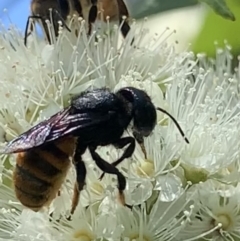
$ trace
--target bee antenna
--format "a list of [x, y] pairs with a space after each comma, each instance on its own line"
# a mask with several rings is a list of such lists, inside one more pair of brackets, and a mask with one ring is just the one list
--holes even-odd
[[173, 123], [174, 122], [182, 136], [186, 142], [187, 143], [189, 144], [189, 141], [185, 135], [179, 124], [175, 118], [169, 113], [165, 110], [159, 107], [156, 108], [156, 109], [162, 112], [172, 119]]

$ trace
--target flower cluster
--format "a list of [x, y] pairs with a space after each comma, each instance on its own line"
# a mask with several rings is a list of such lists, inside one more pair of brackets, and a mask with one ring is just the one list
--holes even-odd
[[[216, 60], [209, 60], [203, 55], [194, 56], [192, 52], [174, 53], [174, 46], [167, 45], [168, 30], [160, 36], [149, 36], [143, 27], [133, 23], [131, 32], [124, 41], [118, 27], [114, 27], [110, 34], [96, 32], [88, 39], [83, 21], [78, 19], [78, 35], [61, 27], [57, 40], [51, 45], [37, 37], [35, 31], [28, 37], [28, 47], [24, 46], [22, 33], [15, 28], [7, 30], [1, 26], [0, 41], [0, 97], [0, 140], [3, 145], [31, 127], [68, 105], [70, 97], [90, 88], [107, 87], [114, 91], [124, 86], [134, 86], [144, 90], [151, 96], [154, 105], [165, 109], [174, 116], [184, 131], [190, 142], [186, 143], [170, 118], [159, 111], [156, 126], [152, 135], [145, 139], [144, 143], [147, 153], [147, 160], [138, 145], [133, 156], [119, 165], [119, 169], [127, 179], [127, 187], [125, 191], [126, 201], [133, 208], [124, 207], [117, 201], [117, 184], [115, 176], [106, 174], [103, 179], [99, 180], [101, 173], [92, 160], [88, 152], [84, 154], [83, 159], [87, 167], [87, 178], [85, 187], [80, 196], [80, 202], [71, 220], [68, 219], [76, 176], [74, 168], [70, 170], [58, 196], [54, 200], [49, 207], [37, 213], [23, 207], [16, 198], [13, 190], [11, 177], [15, 162], [15, 155], [2, 155], [0, 169], [1, 184], [0, 189], [0, 240], [88, 241], [93, 240], [125, 241], [216, 240], [240, 240], [240, 194], [239, 190], [240, 176], [240, 147], [239, 102], [240, 74], [238, 69], [233, 69], [231, 65], [231, 57], [229, 45], [223, 50], [217, 49]], [[111, 163], [121, 155], [122, 151], [110, 146], [99, 148], [98, 152], [105, 160]]]

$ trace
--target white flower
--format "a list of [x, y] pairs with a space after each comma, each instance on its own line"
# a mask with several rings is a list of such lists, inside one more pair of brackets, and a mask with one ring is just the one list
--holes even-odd
[[117, 215], [119, 216], [120, 222], [123, 224], [124, 230], [122, 237], [122, 240], [127, 241], [135, 240], [138, 241], [149, 241], [162, 240], [160, 241], [169, 240], [173, 240], [178, 234], [184, 226], [187, 219], [191, 212], [192, 207], [187, 207], [188, 203], [184, 194], [180, 196], [171, 202], [161, 202], [160, 197], [156, 192], [155, 194], [156, 198], [153, 203], [149, 200], [146, 205], [142, 205], [133, 209], [133, 212], [128, 209], [121, 209], [117, 210]]
[[[169, 110], [176, 118], [182, 127], [190, 142], [179, 154], [180, 165], [184, 168], [187, 179], [195, 183], [206, 180], [220, 171], [220, 170], [225, 169], [238, 160], [239, 152], [239, 123], [240, 107], [236, 100], [236, 94], [231, 90], [237, 81], [236, 76], [230, 76], [229, 70], [224, 64], [227, 63], [227, 59], [221, 68], [227, 68], [227, 72], [214, 71], [210, 66], [208, 70], [195, 66], [186, 78], [181, 78], [178, 73], [175, 80], [168, 86], [166, 94], [166, 100], [169, 104]], [[173, 146], [181, 138], [177, 132], [170, 124], [166, 135]], [[221, 55], [217, 57], [216, 66], [221, 57]], [[204, 62], [199, 55], [200, 64]], [[225, 58], [229, 58], [228, 56], [224, 55]]]
[[96, 214], [96, 206], [90, 206], [85, 209], [81, 208], [81, 209], [78, 208], [73, 216], [72, 215], [71, 221], [64, 220], [64, 218], [60, 219], [60, 223], [53, 224], [59, 231], [61, 235], [61, 240], [71, 240], [75, 241], [82, 240], [99, 240], [104, 239], [113, 241], [115, 240], [119, 240], [122, 231], [122, 227], [117, 223], [117, 219], [114, 213], [111, 212], [107, 213]]
[[198, 191], [192, 196], [192, 200], [194, 203], [194, 209], [189, 223], [186, 227], [178, 236], [177, 240], [187, 240], [185, 241], [199, 240], [202, 238], [209, 240], [238, 240], [240, 233], [240, 222], [239, 207], [240, 199], [239, 184], [237, 187], [229, 186], [221, 184], [214, 182], [208, 181], [207, 183], [201, 184], [194, 188]]
[[[29, 38], [28, 47], [24, 47], [22, 34], [18, 33], [15, 29], [5, 30], [0, 33], [0, 69], [1, 73], [0, 134], [1, 145], [68, 105], [71, 96], [87, 89], [108, 86], [113, 92], [125, 86], [133, 86], [145, 90], [151, 98], [155, 106], [165, 109], [178, 121], [190, 143], [187, 144], [174, 123], [166, 114], [158, 112], [157, 124], [152, 134], [144, 140], [146, 157], [138, 143], [131, 158], [124, 160], [117, 168], [126, 176], [127, 186], [125, 191], [126, 203], [132, 205], [132, 209], [123, 206], [117, 201], [118, 193], [116, 177], [108, 174], [100, 181], [101, 172], [97, 167], [87, 150], [82, 157], [87, 169], [86, 185], [80, 194], [80, 201], [74, 214], [68, 220], [73, 194], [73, 189], [76, 178], [75, 168], [71, 168], [59, 193], [48, 208], [43, 208], [38, 214], [25, 208], [16, 199], [12, 186], [11, 174], [17, 157], [2, 155], [0, 169], [1, 184], [0, 189], [0, 240], [46, 240], [53, 241], [78, 240], [131, 241], [198, 240], [205, 237], [214, 240], [237, 240], [239, 236], [239, 198], [240, 148], [239, 73], [232, 74], [230, 66], [231, 58], [228, 47], [223, 51], [218, 51], [216, 62], [209, 62], [201, 55], [196, 56], [187, 52], [176, 55], [173, 46], [168, 45], [164, 34], [148, 41], [143, 44], [143, 37], [147, 39], [148, 35], [142, 26], [133, 25], [131, 33], [124, 41], [117, 26], [110, 33], [100, 28], [89, 39], [83, 26], [84, 21], [75, 19], [79, 34], [61, 29], [58, 39], [51, 45], [37, 38], [34, 31]], [[99, 155], [110, 163], [116, 161], [124, 151], [111, 146], [97, 148]], [[132, 122], [123, 136], [131, 135]], [[130, 44], [134, 36], [134, 44]]]

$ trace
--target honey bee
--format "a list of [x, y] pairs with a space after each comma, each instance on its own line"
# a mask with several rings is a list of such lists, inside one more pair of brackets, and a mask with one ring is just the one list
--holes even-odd
[[92, 31], [92, 25], [97, 19], [100, 20], [107, 21], [107, 17], [109, 17], [109, 21], [117, 21], [121, 26], [121, 32], [125, 38], [130, 30], [130, 27], [128, 21], [129, 15], [128, 10], [123, 0], [32, 0], [30, 6], [31, 10], [31, 14], [28, 18], [25, 29], [24, 44], [27, 45], [27, 38], [29, 35], [33, 30], [33, 24], [30, 25], [30, 33], [28, 31], [29, 29], [30, 19], [40, 22], [42, 26], [47, 39], [50, 44], [52, 42], [51, 37], [49, 32], [49, 28], [46, 22], [47, 19], [52, 22], [54, 32], [56, 37], [58, 36], [59, 21], [61, 21], [64, 27], [69, 31], [71, 31], [67, 25], [67, 17], [75, 15], [81, 17], [87, 21], [88, 27], [88, 35], [90, 35]]
[[[108, 17], [109, 19], [109, 21], [112, 22], [117, 22], [121, 27], [120, 29], [123, 36], [125, 38], [130, 30], [129, 21], [129, 12], [125, 3], [124, 0], [98, 0], [97, 6], [99, 11], [97, 18], [99, 20], [101, 20], [106, 21]], [[83, 1], [85, 0], [81, 0], [79, 1]]]
[[[122, 205], [128, 206], [125, 202], [124, 191], [126, 187], [126, 179], [122, 173], [116, 167], [125, 159], [131, 157], [135, 149], [136, 142], [139, 144], [146, 158], [146, 151], [144, 147], [144, 138], [150, 135], [154, 129], [156, 125], [157, 116], [156, 111], [161, 111], [170, 117], [174, 122], [187, 143], [189, 142], [175, 119], [167, 112], [161, 108], [154, 106], [149, 96], [142, 90], [132, 87], [125, 87], [114, 93], [108, 89], [102, 88], [84, 92], [72, 99], [70, 105], [57, 113], [46, 120], [41, 122], [7, 144], [2, 153], [8, 154], [17, 153], [16, 166], [13, 175], [13, 181], [17, 198], [25, 206], [35, 211], [39, 211], [43, 206], [48, 206], [57, 195], [60, 188], [66, 177], [69, 167], [73, 162], [76, 172], [76, 180], [74, 188], [74, 193], [72, 201], [71, 214], [73, 214], [79, 202], [79, 195], [85, 184], [85, 180], [87, 171], [82, 156], [89, 149], [92, 158], [98, 167], [105, 173], [116, 175], [118, 184], [119, 200]], [[112, 145], [120, 149], [126, 148], [121, 157], [112, 163], [105, 161], [96, 151], [99, 146], [107, 146]], [[132, 121], [133, 123], [133, 136], [121, 137]]]
[[[46, 22], [46, 20], [51, 21], [53, 27], [54, 33], [56, 37], [58, 36], [59, 22], [60, 20], [64, 26], [65, 27], [66, 27], [68, 31], [71, 31], [68, 27], [66, 23], [67, 16], [76, 12], [78, 14], [77, 15], [81, 16], [82, 12], [80, 2], [73, 0], [77, 3], [73, 6], [72, 4], [72, 0], [32, 0], [30, 6], [31, 14], [28, 18], [26, 25], [24, 39], [24, 44], [27, 45], [27, 38], [29, 35], [33, 30], [33, 26], [35, 23], [35, 21], [39, 22], [43, 28], [44, 32], [49, 43], [51, 43], [51, 37], [49, 32], [49, 28]], [[30, 33], [28, 33], [30, 21], [32, 18], [33, 22], [30, 26]]]

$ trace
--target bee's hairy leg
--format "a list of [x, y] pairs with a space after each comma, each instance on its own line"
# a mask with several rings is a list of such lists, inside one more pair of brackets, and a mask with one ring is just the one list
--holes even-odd
[[28, 16], [28, 17], [25, 29], [24, 38], [24, 45], [27, 46], [27, 39], [29, 35], [30, 35], [33, 30], [33, 23], [31, 23], [30, 28], [30, 32], [28, 33], [29, 26], [30, 22], [31, 19], [35, 19], [42, 20], [42, 17], [41, 16], [37, 16], [31, 15], [32, 16]]
[[55, 9], [53, 9], [53, 13], [54, 15], [52, 16], [56, 16], [56, 19], [58, 19], [62, 22], [63, 26], [67, 29], [67, 31], [71, 32], [71, 30], [67, 25], [65, 21], [59, 12]]
[[96, 148], [94, 147], [89, 147], [90, 152], [92, 157], [96, 164], [103, 172], [111, 174], [115, 174], [117, 177], [118, 182], [119, 198], [120, 203], [124, 206], [130, 207], [125, 202], [125, 198], [124, 191], [126, 187], [126, 179], [120, 171], [113, 165], [102, 159], [96, 151], [95, 152]]
[[83, 189], [85, 184], [86, 173], [86, 171], [87, 173], [85, 164], [82, 159], [82, 156], [86, 150], [87, 147], [86, 146], [82, 146], [80, 141], [77, 141], [77, 144], [75, 153], [73, 158], [73, 162], [75, 167], [76, 173], [76, 181], [74, 187], [74, 192], [72, 201], [72, 205], [70, 213], [71, 214], [70, 217], [67, 219], [71, 219], [71, 215], [73, 215], [74, 212], [79, 202], [79, 197], [80, 193]]

